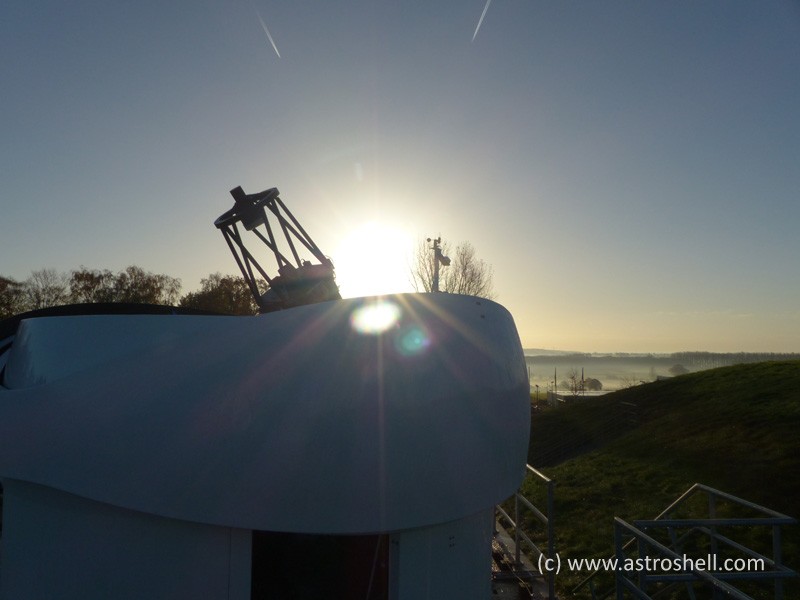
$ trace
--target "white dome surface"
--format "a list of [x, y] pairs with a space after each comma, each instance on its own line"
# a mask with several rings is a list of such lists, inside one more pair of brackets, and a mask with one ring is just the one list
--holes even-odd
[[0, 397], [0, 477], [32, 482], [121, 507], [189, 521], [247, 529], [338, 534], [395, 531], [461, 519], [503, 501], [517, 489], [525, 474], [530, 419], [529, 388], [521, 344], [511, 315], [499, 304], [473, 297], [443, 294], [409, 294], [335, 301], [252, 317], [109, 315], [40, 318], [23, 321], [12, 349]]

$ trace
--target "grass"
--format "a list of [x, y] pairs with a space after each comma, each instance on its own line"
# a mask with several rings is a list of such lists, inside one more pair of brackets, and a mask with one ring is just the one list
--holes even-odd
[[[629, 520], [653, 518], [697, 481], [796, 518], [800, 515], [800, 361], [779, 361], [720, 368], [622, 390], [594, 400], [532, 415], [531, 454], [541, 453], [542, 445], [573, 442], [574, 446], [588, 450], [555, 466], [539, 468], [555, 482], [556, 549], [562, 557], [609, 557], [613, 550], [613, 516]], [[613, 432], [596, 426], [607, 414], [612, 414], [621, 401], [638, 405], [638, 423]], [[800, 525], [784, 527], [784, 563], [800, 571]], [[588, 573], [563, 573], [556, 579], [562, 597], [570, 598], [569, 590]], [[771, 556], [771, 543], [755, 531], [747, 531], [748, 543], [765, 544], [766, 555]], [[542, 492], [527, 482], [522, 490], [540, 506], [544, 505]], [[796, 580], [786, 585], [786, 598], [800, 597], [800, 586]]]

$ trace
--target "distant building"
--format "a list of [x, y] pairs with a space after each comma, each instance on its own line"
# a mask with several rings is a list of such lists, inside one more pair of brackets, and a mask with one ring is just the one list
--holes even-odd
[[588, 399], [602, 396], [611, 392], [613, 390], [601, 390], [597, 391], [584, 391], [576, 393], [569, 391], [558, 392], [550, 391], [547, 392], [547, 402], [552, 406], [556, 407], [571, 403], [578, 402]]

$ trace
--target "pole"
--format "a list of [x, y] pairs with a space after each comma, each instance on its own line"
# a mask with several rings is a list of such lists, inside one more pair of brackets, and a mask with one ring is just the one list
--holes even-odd
[[434, 274], [432, 290], [434, 292], [439, 292], [439, 274], [441, 255], [441, 250], [439, 246], [440, 238], [433, 240], [434, 248]]
[[450, 258], [442, 254], [441, 243], [441, 237], [435, 239], [427, 238], [428, 242], [433, 242], [434, 258], [434, 268], [433, 279], [431, 287], [431, 292], [439, 292], [439, 286], [440, 264], [444, 266], [449, 266], [451, 262]]

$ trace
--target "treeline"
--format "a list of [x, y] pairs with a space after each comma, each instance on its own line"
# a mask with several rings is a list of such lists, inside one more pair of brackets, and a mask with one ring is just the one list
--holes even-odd
[[796, 360], [800, 359], [800, 353], [757, 353], [749, 352], [727, 353], [695, 352], [678, 352], [670, 355], [674, 361], [685, 366], [700, 369], [706, 369], [745, 363], [751, 363], [778, 360]]
[[558, 355], [538, 355], [525, 357], [527, 363], [535, 367], [551, 366], [561, 368], [565, 366], [585, 366], [591, 369], [616, 369], [623, 365], [629, 369], [669, 368], [676, 365], [680, 365], [694, 371], [738, 364], [778, 360], [800, 360], [800, 353], [777, 353], [757, 352], [717, 353], [698, 351], [685, 351], [670, 354], [624, 355], [617, 353], [613, 355], [595, 355], [575, 353]]
[[178, 306], [232, 315], [252, 315], [257, 313], [257, 306], [248, 286], [243, 278], [215, 273], [201, 280], [201, 289], [181, 295], [181, 280], [162, 274], [151, 273], [137, 266], [130, 266], [116, 273], [106, 270], [92, 270], [82, 267], [69, 273], [62, 273], [52, 269], [43, 269], [32, 272], [28, 279], [19, 281], [0, 275], [0, 320], [28, 311], [68, 304], [103, 303], [137, 303]]

